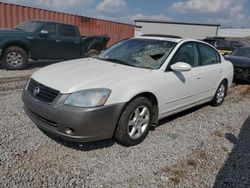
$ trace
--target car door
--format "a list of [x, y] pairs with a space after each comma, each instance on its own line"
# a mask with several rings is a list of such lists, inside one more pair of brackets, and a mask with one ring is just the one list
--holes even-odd
[[39, 59], [61, 59], [61, 52], [59, 48], [60, 46], [61, 45], [57, 43], [58, 37], [58, 28], [56, 23], [46, 23], [36, 32], [31, 44], [31, 57], [33, 57]]
[[71, 59], [78, 58], [80, 57], [81, 43], [81, 39], [80, 35], [77, 30], [73, 25], [60, 24], [59, 29], [59, 38], [58, 42], [60, 45], [60, 47], [59, 48], [62, 54], [62, 58], [65, 59]]
[[201, 83], [202, 81], [201, 88], [202, 90], [200, 94], [199, 93], [199, 98], [205, 99], [206, 98], [213, 97], [214, 94], [218, 86], [222, 79], [223, 73], [223, 69], [219, 53], [212, 47], [203, 43], [198, 43], [197, 45], [199, 54], [200, 56], [200, 66], [199, 70], [201, 74], [200, 79]]
[[[201, 85], [202, 85], [201, 78], [200, 66], [199, 61], [199, 55], [196, 43], [194, 42], [187, 42], [182, 45], [175, 54], [169, 64], [165, 73], [165, 82], [166, 84], [164, 90], [164, 95], [163, 97], [165, 102], [165, 106], [163, 112], [163, 116], [179, 110], [187, 107], [195, 103], [200, 100], [199, 93], [202, 92]], [[170, 66], [178, 62], [184, 62], [190, 64], [192, 67], [191, 71], [181, 72], [171, 70]]]

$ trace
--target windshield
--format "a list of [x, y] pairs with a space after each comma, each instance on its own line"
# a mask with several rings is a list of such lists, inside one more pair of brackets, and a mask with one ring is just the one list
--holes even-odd
[[41, 26], [42, 22], [38, 21], [28, 21], [21, 23], [14, 27], [14, 29], [18, 30], [22, 30], [28, 32], [33, 32]]
[[234, 51], [231, 55], [234, 56], [246, 57], [250, 58], [250, 48], [238, 48], [238, 49]]
[[136, 38], [132, 38], [118, 43], [108, 49], [98, 56], [98, 60], [99, 59], [110, 61], [116, 63], [142, 68], [154, 69], [158, 69], [162, 65], [173, 49], [176, 45], [178, 43], [161, 40]]

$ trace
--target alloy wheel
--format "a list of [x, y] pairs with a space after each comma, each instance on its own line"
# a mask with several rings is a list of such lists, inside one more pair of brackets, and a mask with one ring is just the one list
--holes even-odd
[[6, 56], [6, 62], [11, 65], [15, 67], [16, 67], [22, 64], [23, 63], [23, 59], [22, 55], [17, 52], [9, 52]]
[[217, 103], [221, 103], [223, 100], [225, 96], [225, 93], [226, 89], [224, 84], [221, 84], [218, 90], [216, 98]]
[[128, 126], [128, 133], [131, 139], [136, 139], [140, 138], [143, 135], [146, 130], [148, 125], [149, 125], [150, 117], [150, 113], [148, 107], [144, 105], [137, 107], [133, 113], [131, 115], [129, 119]]

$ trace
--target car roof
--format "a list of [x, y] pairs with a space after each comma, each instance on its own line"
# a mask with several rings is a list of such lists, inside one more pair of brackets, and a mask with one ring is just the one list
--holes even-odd
[[162, 35], [162, 36], [160, 35], [156, 36], [158, 35], [152, 36], [154, 35], [144, 35], [146, 36], [133, 37], [135, 38], [150, 39], [159, 40], [163, 40], [167, 41], [174, 42], [178, 43], [183, 41], [184, 42], [189, 42], [187, 41], [193, 42], [197, 42], [204, 43], [204, 42], [199, 40], [187, 38], [181, 38], [177, 36], [176, 38], [173, 36], [168, 37], [166, 34], [166, 36]]
[[250, 49], [250, 47], [239, 47], [241, 48], [236, 48], [239, 49]]
[[212, 45], [206, 42], [200, 40], [187, 38], [174, 38], [170, 37], [172, 38], [164, 37], [148, 36], [138, 36], [140, 37], [135, 37], [133, 38], [149, 39], [156, 40], [160, 40], [172, 42], [178, 43], [183, 42], [195, 42], [202, 43], [209, 46], [215, 50], [219, 53], [217, 49]]
[[163, 40], [167, 41], [174, 42], [178, 43], [184, 39], [180, 38], [174, 38], [170, 37], [172, 38], [160, 36], [140, 36], [138, 37], [133, 37], [135, 38], [150, 39], [159, 40]]

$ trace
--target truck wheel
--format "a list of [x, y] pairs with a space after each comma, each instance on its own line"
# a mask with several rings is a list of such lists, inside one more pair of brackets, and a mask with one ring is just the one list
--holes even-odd
[[143, 97], [139, 97], [134, 100], [130, 103], [129, 103], [122, 113], [117, 126], [114, 136], [117, 142], [125, 146], [132, 146], [138, 144], [143, 141], [148, 134], [150, 130], [152, 119], [152, 104], [147, 98]]
[[87, 54], [89, 57], [93, 57], [98, 55], [99, 53], [100, 52], [94, 49], [90, 49], [92, 50], [89, 50]]
[[15, 46], [11, 46], [6, 49], [3, 54], [3, 60], [2, 58], [3, 67], [9, 70], [17, 70], [22, 69], [26, 67], [28, 63], [28, 56], [27, 52], [22, 49], [22, 48]]

